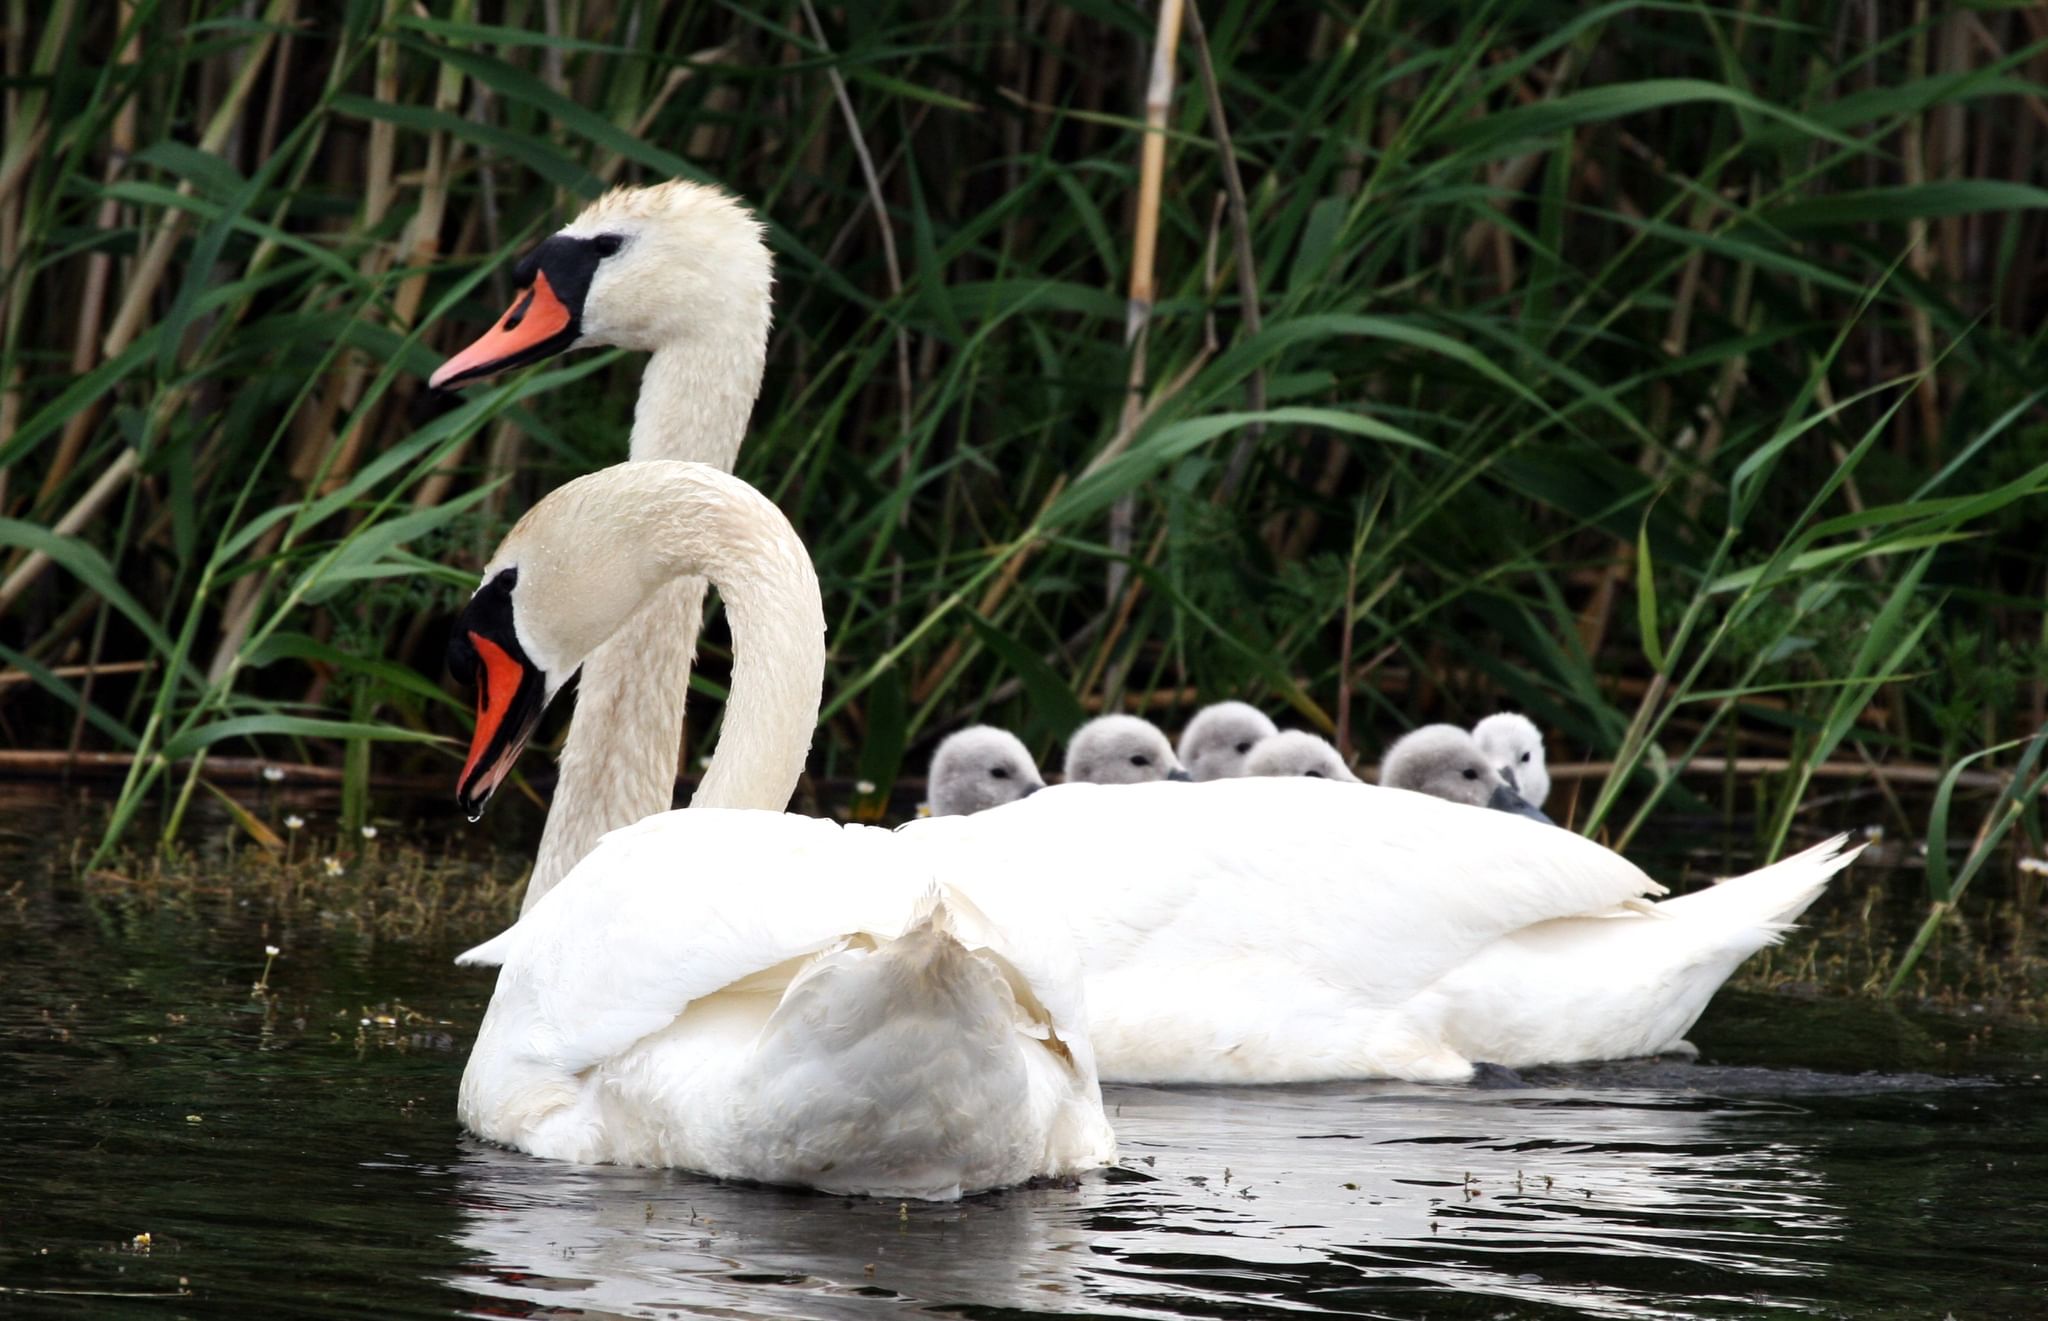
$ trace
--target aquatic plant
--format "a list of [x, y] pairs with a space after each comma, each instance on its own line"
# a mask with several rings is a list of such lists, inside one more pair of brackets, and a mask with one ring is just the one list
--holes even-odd
[[[64, 1], [8, 9], [6, 138], [0, 160], [0, 704], [21, 767], [104, 755], [124, 773], [108, 847], [159, 797], [167, 841], [232, 756], [324, 770], [344, 788], [343, 831], [363, 825], [376, 773], [451, 774], [464, 703], [439, 674], [441, 624], [510, 517], [560, 480], [622, 456], [633, 363], [577, 356], [450, 403], [424, 392], [425, 372], [507, 302], [507, 260], [608, 183], [681, 175], [720, 179], [760, 205], [780, 256], [778, 333], [743, 472], [770, 490], [809, 538], [832, 608], [832, 671], [814, 769], [890, 790], [918, 745], [975, 718], [1018, 728], [1039, 756], [1091, 711], [1127, 706], [1172, 720], [1202, 699], [1239, 694], [1369, 748], [1425, 717], [1468, 721], [1507, 699], [1606, 767], [1560, 804], [1576, 826], [1625, 844], [1661, 811], [1750, 807], [1775, 848], [1829, 766], [1997, 769], [2045, 717], [2040, 507], [2048, 471], [2041, 374], [2043, 41], [2021, 11], [1826, 5], [1796, 17], [1642, 3], [1068, 6], [669, 7], [623, 0], [417, 6]], [[724, 658], [715, 633], [697, 677], [696, 729], [715, 724]], [[1707, 756], [1776, 767], [1713, 782], [1682, 774]], [[1991, 805], [2038, 837], [2037, 795], [2021, 787]]]

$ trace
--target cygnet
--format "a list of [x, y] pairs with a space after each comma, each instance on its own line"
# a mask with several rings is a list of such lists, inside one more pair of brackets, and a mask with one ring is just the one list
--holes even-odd
[[933, 756], [928, 775], [927, 798], [933, 816], [966, 815], [1020, 800], [1046, 785], [1023, 743], [1010, 732], [993, 726], [979, 725], [957, 731], [941, 742]]
[[1323, 778], [1339, 782], [1358, 783], [1358, 777], [1347, 767], [1334, 746], [1326, 740], [1304, 731], [1292, 730], [1273, 735], [1259, 742], [1245, 759], [1244, 772], [1247, 776]]
[[1487, 717], [1474, 726], [1472, 735], [1482, 751], [1525, 800], [1535, 807], [1542, 807], [1548, 796], [1550, 784], [1541, 732], [1529, 718], [1517, 713], [1502, 712]]
[[1180, 735], [1178, 756], [1196, 782], [1247, 775], [1246, 758], [1255, 746], [1278, 733], [1275, 723], [1257, 708], [1240, 701], [1226, 701], [1205, 706], [1189, 722]]
[[1424, 793], [1459, 803], [1511, 812], [1553, 824], [1541, 811], [1522, 797], [1506, 780], [1466, 730], [1450, 724], [1432, 724], [1410, 732], [1389, 749], [1381, 761], [1380, 785]]
[[1149, 721], [1128, 714], [1103, 715], [1081, 726], [1069, 739], [1065, 762], [1065, 777], [1068, 783], [1130, 784], [1164, 780], [1186, 781], [1191, 778], [1176, 757], [1165, 735]]

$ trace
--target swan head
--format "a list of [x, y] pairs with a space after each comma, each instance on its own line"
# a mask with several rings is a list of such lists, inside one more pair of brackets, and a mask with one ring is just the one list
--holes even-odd
[[613, 346], [649, 351], [694, 339], [713, 340], [766, 339], [772, 260], [759, 219], [720, 189], [685, 180], [649, 186], [613, 189], [520, 259], [512, 271], [516, 292], [512, 307], [480, 338], [443, 364], [429, 380], [433, 389], [453, 388], [578, 347]]
[[1112, 713], [1087, 722], [1069, 738], [1064, 767], [1068, 783], [1129, 784], [1166, 780], [1189, 781], [1190, 777], [1163, 733], [1153, 723], [1135, 716]]
[[620, 464], [568, 482], [543, 498], [513, 527], [485, 567], [480, 585], [461, 612], [451, 633], [446, 660], [452, 676], [475, 687], [476, 719], [469, 755], [458, 782], [458, 803], [473, 820], [511, 769], [548, 704], [592, 652], [618, 631], [653, 591], [677, 571], [673, 556], [663, 553], [645, 499], [651, 483], [670, 477], [706, 488], [698, 503], [708, 510], [722, 484], [740, 486], [738, 479], [678, 460]]
[[1382, 786], [1419, 792], [1463, 804], [1506, 811], [1554, 824], [1510, 785], [1468, 732], [1452, 724], [1433, 724], [1412, 731], [1389, 749], [1381, 763], [1379, 780]]
[[1487, 717], [1474, 726], [1471, 734], [1482, 751], [1523, 798], [1539, 809], [1545, 801], [1550, 787], [1542, 733], [1529, 718], [1519, 713], [1502, 712]]
[[1335, 747], [1326, 740], [1304, 731], [1292, 730], [1273, 735], [1259, 742], [1244, 760], [1244, 775], [1255, 777], [1291, 777], [1322, 778], [1340, 782], [1359, 783], [1358, 778], [1346, 765]]
[[1246, 759], [1256, 745], [1278, 733], [1275, 723], [1256, 708], [1238, 700], [1207, 705], [1193, 717], [1183, 731], [1176, 751], [1196, 782], [1247, 775]]
[[1045, 782], [1024, 744], [1015, 735], [996, 727], [981, 725], [959, 730], [942, 741], [935, 752], [929, 770], [927, 795], [933, 816], [965, 815], [1017, 801], [1045, 787]]

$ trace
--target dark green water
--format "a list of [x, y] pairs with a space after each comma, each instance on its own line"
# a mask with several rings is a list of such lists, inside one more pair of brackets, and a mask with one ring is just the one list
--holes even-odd
[[[1724, 995], [1695, 1032], [1702, 1060], [1542, 1072], [1468, 1088], [1353, 1085], [1246, 1090], [1110, 1088], [1123, 1163], [1074, 1187], [1020, 1190], [948, 1206], [907, 1206], [735, 1187], [672, 1172], [556, 1166], [466, 1140], [453, 1122], [455, 1088], [491, 979], [448, 964], [460, 942], [377, 942], [310, 919], [283, 926], [228, 894], [149, 903], [85, 893], [50, 877], [51, 812], [0, 809], [0, 1315], [30, 1317], [318, 1316], [827, 1317], [1038, 1314], [1245, 1317], [1301, 1312], [1400, 1318], [1704, 1317], [2001, 1318], [2048, 1314], [2048, 1033], [1833, 1000]], [[268, 942], [282, 946], [267, 998], [250, 994]]]

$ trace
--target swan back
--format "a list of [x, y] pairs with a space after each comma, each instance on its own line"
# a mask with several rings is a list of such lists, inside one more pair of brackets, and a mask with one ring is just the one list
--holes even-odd
[[1273, 721], [1255, 707], [1240, 701], [1226, 701], [1203, 707], [1182, 731], [1176, 752], [1196, 782], [1246, 775], [1245, 760], [1255, 745], [1279, 732]]
[[927, 796], [933, 816], [965, 815], [1014, 802], [1046, 786], [1025, 745], [1012, 733], [992, 726], [978, 725], [957, 731], [943, 740], [935, 752], [929, 769]]
[[1294, 777], [1327, 779], [1347, 783], [1359, 783], [1358, 778], [1345, 763], [1335, 747], [1326, 740], [1304, 731], [1292, 730], [1273, 735], [1258, 743], [1244, 761], [1244, 775], [1256, 777]]
[[1132, 715], [1114, 714], [1097, 717], [1080, 727], [1069, 739], [1064, 768], [1065, 778], [1070, 783], [1114, 784], [1125, 785], [1172, 779], [1185, 780], [1189, 777], [1163, 733], [1149, 721]]

